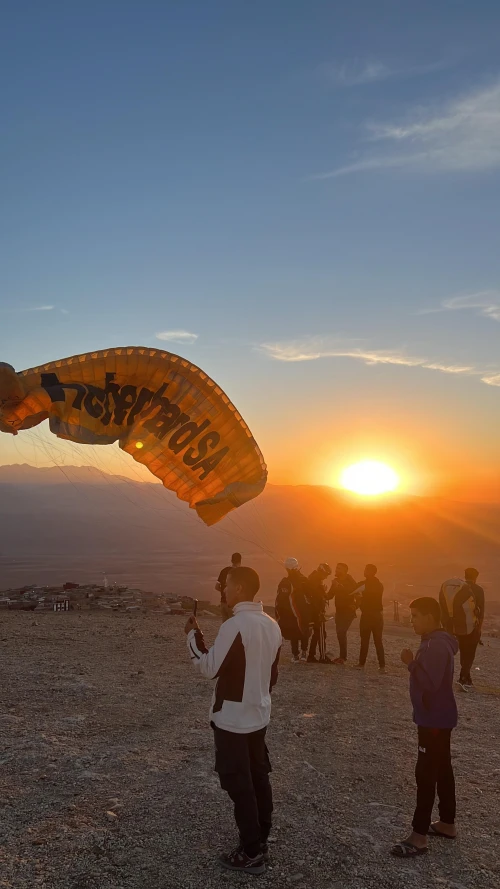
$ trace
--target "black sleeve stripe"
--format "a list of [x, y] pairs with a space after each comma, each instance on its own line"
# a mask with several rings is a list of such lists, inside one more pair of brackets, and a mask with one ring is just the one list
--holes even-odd
[[200, 630], [195, 630], [195, 640], [197, 648], [200, 653], [205, 654], [209, 651], [205, 644], [203, 635]]
[[195, 659], [199, 660], [200, 659], [200, 655], [195, 651], [192, 645], [191, 641], [189, 642], [190, 650], [192, 651], [193, 655], [191, 658], [192, 660]]

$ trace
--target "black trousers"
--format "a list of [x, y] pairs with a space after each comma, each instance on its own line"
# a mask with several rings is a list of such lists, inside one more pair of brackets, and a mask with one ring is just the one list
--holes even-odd
[[471, 633], [464, 636], [458, 636], [461, 669], [460, 674], [460, 682], [468, 682], [472, 683], [471, 672], [475, 658], [477, 647], [479, 643], [480, 636], [479, 631], [475, 630]]
[[417, 787], [417, 806], [415, 810], [413, 821], [413, 830], [422, 835], [427, 835], [432, 818], [432, 813], [437, 789], [439, 803], [439, 814], [440, 820], [447, 824], [454, 824], [456, 812], [455, 782], [451, 758], [450, 744], [451, 740], [451, 729], [434, 729], [418, 727], [418, 757], [415, 772]]
[[378, 612], [373, 614], [362, 614], [360, 621], [360, 650], [359, 663], [364, 666], [368, 654], [370, 638], [373, 634], [373, 639], [380, 668], [385, 667], [385, 655], [382, 638], [383, 630], [383, 614]]
[[319, 648], [319, 656], [322, 661], [326, 656], [326, 629], [324, 617], [318, 617], [314, 619], [313, 630], [309, 648], [309, 657], [315, 657], [317, 648]]
[[213, 725], [215, 746], [215, 769], [219, 776], [221, 787], [227, 792], [234, 804], [234, 816], [239, 832], [240, 840], [247, 855], [253, 857], [260, 853], [262, 843], [266, 842], [271, 831], [273, 806], [272, 791], [269, 776], [271, 769], [268, 751], [265, 740], [266, 728], [249, 734], [237, 734], [219, 729]]
[[308, 646], [309, 634], [302, 634], [297, 629], [297, 633], [292, 635], [290, 639], [291, 645], [292, 655], [296, 657], [299, 655], [299, 651], [305, 652], [307, 653]]
[[347, 633], [355, 617], [355, 614], [351, 612], [342, 613], [337, 612], [335, 618], [337, 638], [338, 640], [340, 650], [339, 655], [343, 660], [347, 660]]

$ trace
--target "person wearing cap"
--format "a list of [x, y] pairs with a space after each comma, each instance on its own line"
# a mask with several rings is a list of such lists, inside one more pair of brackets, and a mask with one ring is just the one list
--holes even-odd
[[227, 604], [225, 591], [226, 587], [227, 579], [229, 572], [236, 568], [241, 566], [242, 560], [242, 555], [239, 553], [233, 553], [231, 557], [231, 565], [222, 569], [220, 573], [215, 587], [216, 591], [220, 593], [220, 606], [222, 617], [224, 622], [233, 616], [232, 610]]
[[333, 663], [326, 653], [326, 638], [325, 615], [328, 599], [332, 597], [327, 591], [324, 582], [331, 574], [331, 567], [325, 562], [319, 565], [308, 577], [307, 589], [313, 626], [313, 634], [311, 639], [307, 661], [311, 663], [317, 662], [316, 651], [319, 647], [319, 663]]
[[279, 625], [284, 639], [290, 641], [292, 652], [292, 663], [298, 663], [307, 659], [307, 652], [309, 636], [309, 616], [306, 595], [307, 579], [301, 572], [298, 560], [293, 557], [288, 557], [283, 564], [288, 574], [279, 582], [275, 606], [276, 618]]

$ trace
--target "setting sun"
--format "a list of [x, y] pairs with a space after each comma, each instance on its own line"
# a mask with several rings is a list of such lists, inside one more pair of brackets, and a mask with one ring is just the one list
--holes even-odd
[[384, 463], [373, 461], [362, 461], [346, 468], [341, 475], [340, 484], [345, 489], [361, 495], [372, 496], [394, 491], [399, 486], [399, 477], [393, 469]]

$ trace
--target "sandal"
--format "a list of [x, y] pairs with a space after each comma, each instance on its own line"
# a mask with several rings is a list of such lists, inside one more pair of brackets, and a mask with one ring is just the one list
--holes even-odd
[[400, 841], [392, 848], [391, 853], [394, 857], [403, 858], [410, 858], [429, 853], [427, 847], [420, 848], [408, 841]]
[[450, 836], [442, 832], [437, 830], [431, 822], [428, 833], [429, 836], [439, 837], [440, 838], [453, 841], [456, 840], [456, 836]]

